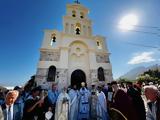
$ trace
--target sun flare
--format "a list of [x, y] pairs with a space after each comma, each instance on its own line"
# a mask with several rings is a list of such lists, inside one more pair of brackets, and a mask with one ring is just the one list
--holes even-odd
[[138, 20], [137, 16], [133, 14], [130, 14], [125, 16], [120, 20], [119, 24], [119, 28], [125, 30], [133, 30], [136, 24], [137, 25], [138, 24]]

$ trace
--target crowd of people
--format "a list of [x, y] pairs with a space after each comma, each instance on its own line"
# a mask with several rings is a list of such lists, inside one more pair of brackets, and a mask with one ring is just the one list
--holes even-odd
[[106, 85], [100, 84], [92, 84], [91, 87], [87, 87], [86, 83], [82, 82], [80, 89], [75, 85], [68, 87], [64, 87], [60, 92], [58, 89], [56, 83], [53, 83], [51, 89], [47, 90], [42, 88], [41, 86], [37, 86], [32, 82], [28, 84], [23, 88], [16, 86], [13, 90], [9, 90], [4, 93], [3, 91], [0, 91], [0, 120], [160, 120], [160, 99], [159, 92], [158, 88], [154, 85], [145, 85], [145, 86], [140, 83], [133, 84], [132, 82], [128, 82], [125, 84], [118, 84], [115, 80]]

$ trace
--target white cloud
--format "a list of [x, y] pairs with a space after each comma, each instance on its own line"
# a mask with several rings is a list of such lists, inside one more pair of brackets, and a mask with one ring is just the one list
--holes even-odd
[[144, 52], [140, 53], [137, 53], [136, 56], [135, 54], [131, 60], [129, 60], [128, 64], [135, 64], [146, 63], [156, 61], [153, 57], [152, 54], [153, 56], [154, 52]]

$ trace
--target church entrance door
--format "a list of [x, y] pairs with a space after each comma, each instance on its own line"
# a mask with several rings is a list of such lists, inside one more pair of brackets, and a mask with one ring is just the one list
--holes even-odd
[[80, 89], [82, 81], [83, 82], [87, 83], [86, 82], [86, 76], [84, 72], [82, 70], [78, 69], [74, 71], [73, 71], [71, 75], [71, 86], [76, 85], [77, 85], [77, 88]]

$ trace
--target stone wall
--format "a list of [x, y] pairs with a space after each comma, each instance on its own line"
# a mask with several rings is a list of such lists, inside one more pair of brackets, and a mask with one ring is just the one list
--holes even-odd
[[105, 69], [104, 72], [106, 82], [111, 82], [113, 80], [112, 75], [112, 71], [109, 69]]
[[35, 79], [37, 83], [37, 85], [41, 85], [46, 88], [48, 89], [51, 88], [52, 83], [55, 82], [58, 84], [58, 88], [59, 90], [63, 87], [68, 87], [70, 83], [70, 81], [68, 79], [68, 70], [66, 69], [61, 69], [57, 68], [56, 72], [55, 81], [51, 82], [49, 82], [47, 81], [48, 69], [46, 68], [38, 68], [37, 71], [36, 75], [36, 79]]
[[104, 83], [105, 84], [112, 81], [113, 77], [112, 79], [112, 71], [108, 69], [104, 69], [104, 71], [105, 81], [99, 81], [98, 78], [98, 73], [97, 75], [98, 70], [90, 70], [90, 76], [91, 84], [94, 83]]
[[46, 82], [47, 77], [48, 69], [44, 68], [38, 68], [37, 71], [35, 79], [38, 85], [45, 84]]
[[110, 63], [109, 56], [105, 54], [98, 54], [97, 53], [96, 58], [97, 63]]
[[53, 52], [45, 51], [41, 51], [40, 57], [40, 61], [59, 61], [60, 59], [60, 52]]
[[69, 86], [69, 82], [70, 82], [68, 79], [68, 69], [57, 69], [57, 78], [56, 82], [58, 83], [58, 88], [59, 90], [63, 88], [64, 87], [68, 87]]

